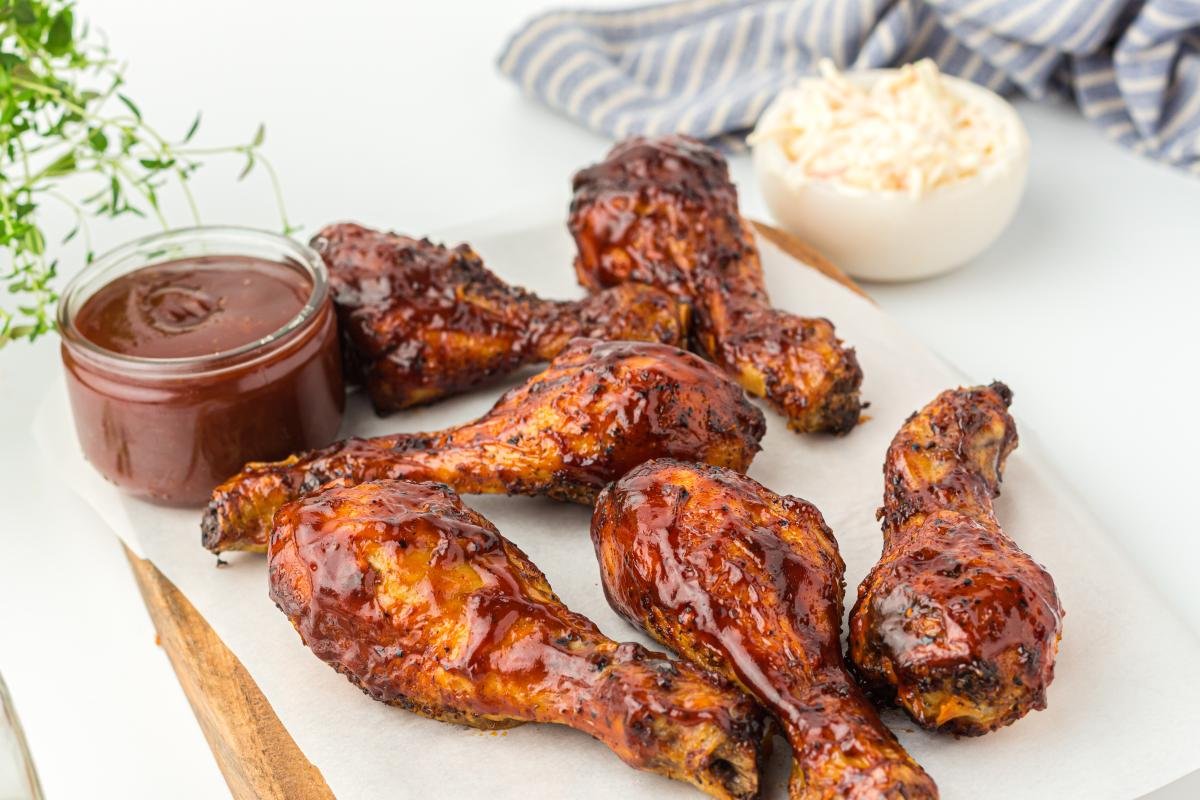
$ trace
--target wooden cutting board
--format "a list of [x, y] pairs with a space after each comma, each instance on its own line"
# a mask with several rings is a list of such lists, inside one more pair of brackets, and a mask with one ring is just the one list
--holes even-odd
[[[184, 595], [149, 561], [124, 550], [162, 645], [168, 656], [233, 797], [237, 800], [327, 800], [334, 796], [317, 768], [304, 756], [240, 661], [224, 644]], [[800, 265], [813, 268], [866, 298], [866, 294], [846, 275], [806, 243], [769, 225], [753, 222], [758, 234], [797, 259]]]

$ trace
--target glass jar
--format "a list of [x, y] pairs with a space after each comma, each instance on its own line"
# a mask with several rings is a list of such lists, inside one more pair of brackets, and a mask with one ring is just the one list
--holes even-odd
[[0, 674], [0, 798], [7, 800], [44, 800], [43, 791], [22, 728], [6, 684]]
[[[335, 316], [324, 263], [313, 249], [277, 234], [232, 227], [198, 227], [153, 235], [125, 244], [94, 261], [67, 285], [58, 309], [62, 361], [76, 430], [84, 456], [103, 476], [126, 492], [161, 504], [187, 506], [204, 504], [215, 485], [237, 472], [248, 461], [272, 460], [329, 443], [339, 428], [345, 403]], [[221, 310], [228, 298], [206, 298], [204, 324], [213, 328], [213, 341], [226, 340], [220, 351], [172, 357], [133, 355], [99, 343], [79, 329], [80, 311], [97, 292], [145, 268], [171, 269], [179, 265], [217, 263], [223, 259], [235, 264], [267, 263], [273, 270], [284, 264], [308, 296], [294, 317], [273, 331], [222, 331], [212, 308]], [[195, 310], [196, 299], [187, 295], [162, 315], [169, 323]], [[127, 315], [140, 317], [143, 307], [129, 300]], [[118, 331], [126, 323], [118, 314], [105, 324]], [[241, 319], [253, 326], [252, 312]]]

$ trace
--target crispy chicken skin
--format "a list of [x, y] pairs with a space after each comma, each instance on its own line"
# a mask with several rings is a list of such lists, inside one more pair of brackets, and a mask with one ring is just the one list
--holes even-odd
[[604, 490], [597, 500], [591, 529], [606, 594], [613, 609], [695, 664], [727, 676], [761, 701], [779, 720], [795, 754], [789, 796], [806, 800], [844, 798], [936, 798], [935, 784], [891, 734], [844, 665], [840, 637], [844, 593], [843, 564], [835, 540], [817, 508], [799, 498], [778, 495], [745, 476], [724, 468], [660, 459], [643, 464]]
[[377, 413], [384, 414], [458, 393], [533, 362], [551, 360], [575, 337], [658, 342], [684, 346], [688, 330], [688, 307], [660, 290], [641, 285], [620, 286], [580, 301], [546, 301], [523, 289], [508, 285], [486, 268], [478, 255], [465, 244], [452, 248], [344, 222], [324, 228], [311, 242], [326, 262], [343, 341], [344, 362], [350, 380], [364, 384]]
[[600, 740], [631, 766], [688, 782], [718, 798], [755, 798], [765, 725], [760, 709], [729, 683], [632, 643], [620, 644], [604, 636], [592, 621], [567, 609], [529, 558], [445, 485], [375, 480], [351, 487], [333, 487], [284, 506], [276, 517], [269, 550], [269, 594], [313, 652], [373, 698], [434, 719], [482, 728], [505, 728], [529, 721], [566, 724]]
[[576, 271], [581, 284], [594, 291], [632, 281], [660, 287], [693, 305], [693, 343], [756, 396], [764, 396], [796, 431], [846, 433], [857, 424], [861, 406], [859, 395], [862, 374], [853, 350], [839, 341], [829, 320], [797, 316], [771, 308], [752, 231], [738, 212], [736, 189], [729, 178], [727, 164], [718, 152], [692, 139], [673, 135], [652, 139], [636, 137], [616, 145], [604, 161], [576, 173], [569, 226], [577, 245]]
[[850, 657], [867, 684], [883, 700], [895, 699], [922, 727], [978, 736], [1015, 721], [1033, 709], [1044, 709], [1061, 630], [1062, 609], [1051, 576], [1004, 534], [994, 517], [992, 499], [998, 494], [1004, 460], [1018, 442], [1015, 424], [1007, 410], [1012, 394], [1003, 383], [947, 391], [906, 421], [889, 448], [884, 466], [883, 555], [861, 585], [851, 614]]
[[349, 439], [324, 449], [272, 463], [252, 463], [216, 489], [202, 522], [203, 545], [213, 551], [264, 550], [273, 515], [280, 506], [334, 480], [353, 483], [379, 478], [441, 481], [464, 493], [528, 494], [590, 504], [601, 487], [647, 459], [665, 455], [745, 470], [757, 452], [766, 427], [762, 412], [721, 371], [697, 356], [664, 344], [573, 340], [545, 370], [502, 396], [488, 413], [476, 421], [435, 433], [400, 434], [370, 439]]

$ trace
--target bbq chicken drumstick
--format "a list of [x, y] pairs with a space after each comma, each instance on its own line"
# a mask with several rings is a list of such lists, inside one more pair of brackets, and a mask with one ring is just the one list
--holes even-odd
[[478, 255], [466, 244], [452, 248], [347, 223], [327, 226], [311, 242], [326, 262], [343, 341], [343, 362], [351, 382], [363, 383], [377, 412], [383, 414], [461, 392], [532, 362], [552, 360], [573, 337], [645, 341], [685, 346], [688, 330], [688, 307], [662, 291], [642, 285], [619, 286], [581, 301], [546, 301], [523, 289], [508, 285], [486, 268]]
[[700, 349], [756, 396], [764, 396], [796, 431], [846, 433], [859, 422], [861, 371], [853, 350], [842, 344], [828, 319], [801, 317], [771, 308], [752, 231], [739, 214], [736, 191], [721, 154], [694, 140], [674, 135], [656, 139], [634, 138], [618, 144], [603, 161], [576, 174], [569, 226], [579, 249], [575, 266], [580, 283], [593, 291], [631, 281], [660, 287], [693, 306], [693, 339]]
[[600, 740], [631, 766], [688, 782], [718, 798], [755, 798], [764, 725], [758, 706], [730, 684], [635, 644], [619, 644], [604, 636], [592, 621], [567, 609], [529, 558], [443, 485], [378, 480], [347, 488], [332, 487], [281, 508], [270, 541], [269, 580], [271, 598], [290, 619], [306, 646], [373, 698], [434, 719], [482, 728], [506, 728], [528, 721], [566, 724]]
[[895, 739], [844, 666], [840, 640], [844, 566], [833, 537], [817, 508], [799, 498], [778, 495], [743, 475], [723, 468], [660, 459], [641, 465], [603, 491], [597, 501], [591, 529], [607, 598], [617, 612], [698, 666], [717, 672], [740, 684], [778, 718], [795, 754], [789, 796], [806, 800], [845, 798], [935, 798], [936, 786]]
[[278, 507], [335, 480], [351, 484], [382, 477], [443, 482], [463, 493], [538, 494], [589, 505], [602, 487], [646, 459], [665, 455], [745, 470], [757, 452], [766, 427], [761, 411], [715, 367], [697, 356], [667, 345], [576, 339], [542, 372], [502, 396], [488, 413], [474, 422], [434, 433], [406, 433], [370, 439], [350, 439], [323, 449], [271, 463], [253, 463], [216, 489], [202, 522], [203, 545], [212, 551], [265, 549], [272, 518]]
[[1011, 723], [1033, 709], [1045, 708], [1047, 686], [1052, 680], [1063, 612], [1051, 576], [1003, 533], [994, 515], [992, 501], [998, 492], [1004, 460], [1018, 442], [1015, 424], [1007, 410], [1012, 394], [1003, 383], [948, 391], [908, 419], [894, 439], [886, 455], [882, 558], [860, 585], [850, 624], [850, 656], [861, 676], [882, 699], [895, 699], [922, 727], [943, 729], [961, 735], [979, 735]]

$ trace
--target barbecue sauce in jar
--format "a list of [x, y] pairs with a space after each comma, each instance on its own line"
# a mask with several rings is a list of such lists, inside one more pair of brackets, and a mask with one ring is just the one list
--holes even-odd
[[127, 492], [161, 504], [187, 506], [204, 504], [214, 487], [250, 461], [272, 460], [331, 442], [340, 424], [344, 401], [336, 327], [323, 264], [316, 252], [283, 237], [242, 228], [197, 228], [150, 237], [115, 250], [84, 270], [68, 287], [60, 307], [59, 322], [69, 398], [83, 455], [103, 476]]
[[75, 318], [75, 327], [84, 338], [107, 350], [124, 355], [145, 358], [181, 358], [214, 355], [266, 337], [281, 328], [301, 311], [313, 288], [310, 279], [283, 263], [242, 256], [199, 256], [145, 267], [120, 277], [101, 288], [83, 304]]

